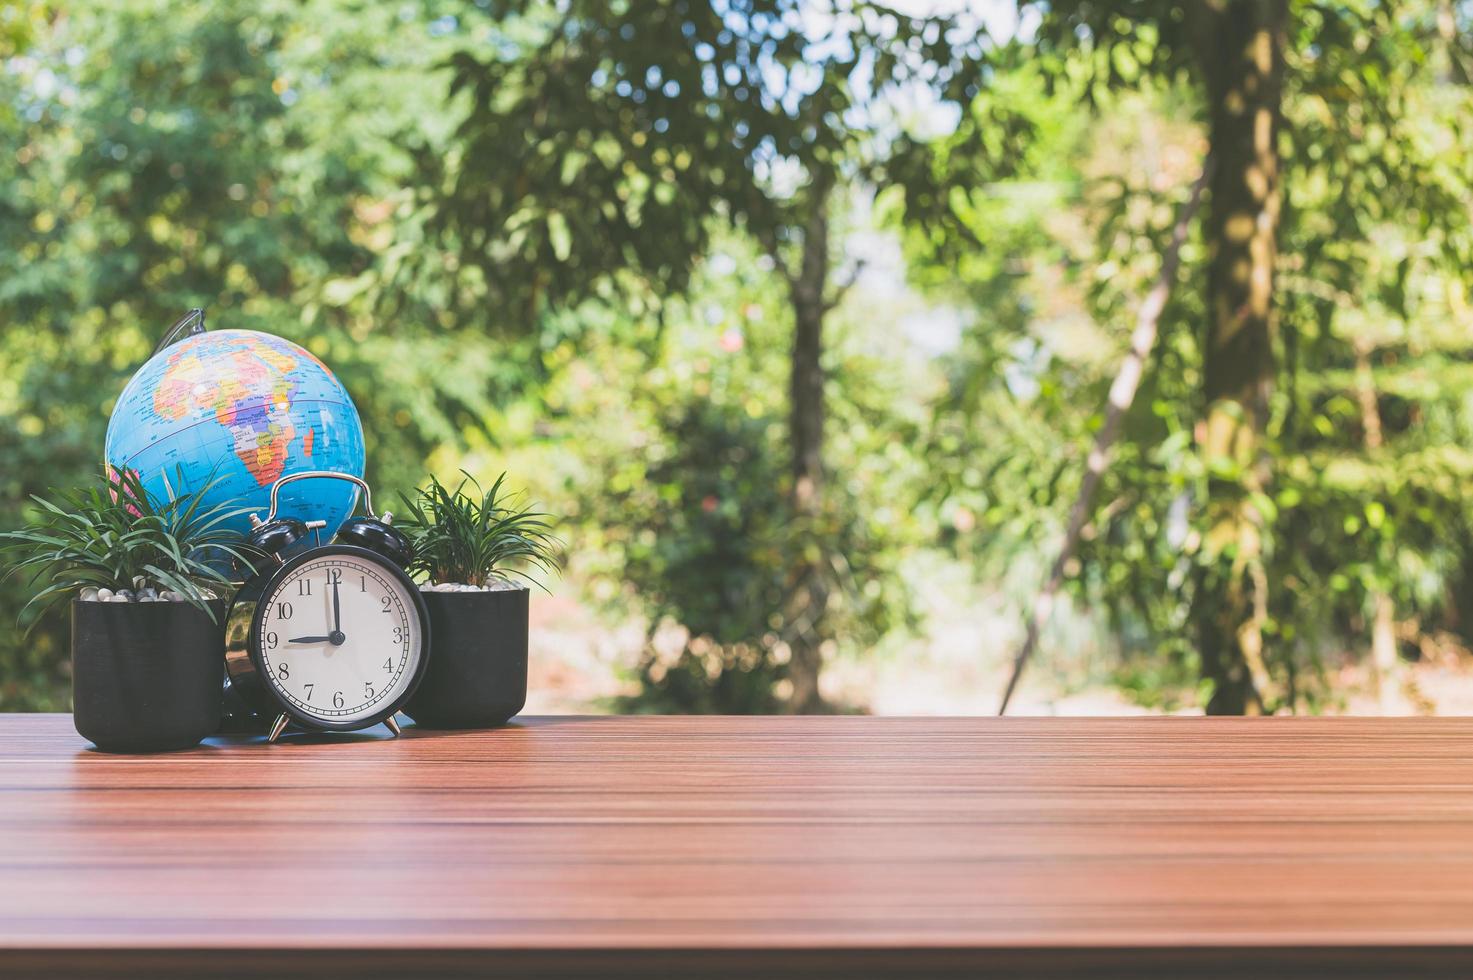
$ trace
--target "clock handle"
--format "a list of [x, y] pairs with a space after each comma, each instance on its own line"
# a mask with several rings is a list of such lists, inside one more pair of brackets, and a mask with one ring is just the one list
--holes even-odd
[[372, 506], [371, 491], [367, 483], [362, 479], [350, 474], [331, 471], [305, 471], [280, 478], [272, 484], [270, 499], [270, 509], [266, 520], [267, 524], [276, 518], [280, 488], [288, 483], [304, 479], [321, 478], [343, 480], [355, 484], [361, 492], [365, 510], [368, 516], [373, 517], [374, 513]]

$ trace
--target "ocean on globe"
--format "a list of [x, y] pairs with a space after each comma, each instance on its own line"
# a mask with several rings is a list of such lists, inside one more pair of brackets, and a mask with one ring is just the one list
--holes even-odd
[[[266, 519], [271, 485], [280, 477], [304, 471], [325, 470], [363, 476], [365, 459], [364, 440], [360, 417], [345, 388], [319, 359], [298, 345], [269, 334], [245, 330], [221, 330], [195, 334], [156, 353], [130, 380], [112, 411], [105, 443], [105, 460], [114, 471], [134, 470], [150, 496], [163, 501], [174, 495], [204, 491], [202, 506], [248, 507]], [[357, 489], [342, 480], [310, 479], [289, 483], [281, 489], [278, 516], [327, 521], [321, 537], [324, 543], [356, 506]], [[249, 515], [241, 514], [231, 524], [242, 533], [249, 528]]]

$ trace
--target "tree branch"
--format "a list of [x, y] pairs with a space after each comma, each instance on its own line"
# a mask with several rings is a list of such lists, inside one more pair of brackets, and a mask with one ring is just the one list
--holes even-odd
[[861, 276], [866, 264], [865, 259], [858, 259], [855, 264], [850, 274], [843, 282], [838, 284], [832, 294], [822, 303], [822, 310], [826, 314], [841, 304], [846, 295], [852, 288]]
[[1046, 583], [1035, 598], [1024, 639], [1014, 659], [1012, 672], [998, 708], [998, 716], [1005, 714], [1022, 673], [1051, 614], [1056, 595], [1063, 582], [1065, 568], [1075, 552], [1095, 494], [1107, 468], [1125, 416], [1133, 402], [1148, 359], [1158, 336], [1158, 325], [1180, 265], [1180, 250], [1186, 239], [1214, 164], [1209, 156], [1179, 212], [1155, 282], [1139, 308], [1130, 347], [1109, 390], [1105, 418], [1088, 456], [1085, 475], [1069, 514], [1064, 537]]
[[769, 225], [754, 229], [759, 243], [765, 252], [773, 260], [775, 270], [782, 278], [790, 291], [796, 284], [796, 277], [782, 254], [781, 247], [774, 228]]

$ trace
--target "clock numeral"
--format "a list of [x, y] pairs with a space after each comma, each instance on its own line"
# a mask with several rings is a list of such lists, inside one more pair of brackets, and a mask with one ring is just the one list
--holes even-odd
[[366, 585], [366, 576], [360, 576], [360, 591], [366, 593], [367, 590]]
[[294, 611], [292, 604], [288, 601], [279, 602], [277, 606], [276, 618], [279, 620], [284, 620], [292, 618]]
[[342, 569], [328, 569], [326, 581], [329, 586], [340, 583], [342, 579]]
[[306, 694], [306, 700], [310, 702], [315, 683], [306, 683], [304, 686]]
[[298, 580], [298, 592], [299, 596], [312, 596], [311, 580], [305, 577]]
[[406, 630], [404, 626], [394, 626], [393, 631], [394, 641], [396, 644], [404, 642]]
[[365, 682], [365, 699], [371, 699], [374, 697], [375, 693], [373, 686], [370, 682]]
[[334, 694], [332, 703], [335, 708], [341, 708], [344, 704], [344, 699], [342, 691], [338, 691]]
[[290, 675], [289, 668], [289, 664], [285, 662], [281, 662], [278, 666], [277, 672], [280, 679], [289, 679]]
[[391, 611], [392, 600], [392, 596], [388, 595], [382, 596], [382, 612], [387, 613]]
[[391, 659], [385, 661], [384, 667], [385, 671], [391, 673], [393, 672], [393, 663]]
[[268, 631], [263, 638], [266, 649], [274, 649], [278, 646], [279, 640], [279, 635], [274, 631]]

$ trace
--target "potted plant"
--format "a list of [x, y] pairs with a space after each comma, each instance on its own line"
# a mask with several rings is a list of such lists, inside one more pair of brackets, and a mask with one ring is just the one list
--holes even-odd
[[74, 726], [81, 735], [105, 751], [144, 752], [188, 748], [216, 731], [220, 722], [223, 678], [223, 599], [228, 561], [243, 559], [225, 522], [241, 512], [221, 506], [201, 507], [200, 494], [182, 494], [160, 503], [147, 494], [135, 473], [111, 473], [95, 486], [53, 493], [53, 499], [33, 498], [41, 510], [32, 524], [0, 535], [8, 574], [27, 574], [38, 590], [21, 612], [22, 620], [59, 600], [71, 598]]
[[428, 665], [420, 686], [403, 710], [419, 725], [429, 728], [475, 728], [502, 725], [525, 706], [527, 683], [529, 588], [517, 581], [532, 582], [532, 571], [556, 572], [560, 545], [545, 515], [531, 510], [520, 497], [505, 492], [505, 473], [486, 491], [467, 473], [454, 491], [434, 479], [412, 497], [401, 495], [407, 512], [400, 522], [416, 549], [410, 570], [427, 577], [422, 589], [430, 618], [432, 643]]

